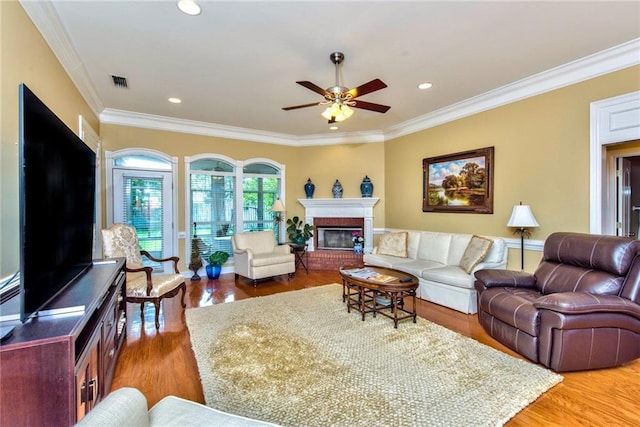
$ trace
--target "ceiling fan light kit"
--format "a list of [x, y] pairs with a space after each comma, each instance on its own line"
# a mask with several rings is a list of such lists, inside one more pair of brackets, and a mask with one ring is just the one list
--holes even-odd
[[321, 114], [330, 124], [346, 120], [353, 115], [353, 111], [352, 107], [383, 113], [389, 110], [389, 106], [356, 100], [356, 98], [387, 87], [387, 85], [379, 79], [375, 79], [355, 88], [349, 89], [341, 85], [340, 80], [340, 66], [344, 60], [344, 54], [340, 52], [334, 52], [330, 54], [330, 60], [335, 66], [335, 85], [324, 90], [310, 81], [297, 81], [296, 83], [323, 96], [324, 100], [319, 102], [288, 107], [282, 107], [285, 111], [319, 105], [329, 105]]

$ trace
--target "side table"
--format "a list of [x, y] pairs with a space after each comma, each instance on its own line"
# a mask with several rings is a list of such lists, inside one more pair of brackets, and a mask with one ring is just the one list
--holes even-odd
[[302, 266], [308, 275], [308, 251], [307, 253], [308, 243], [303, 243], [299, 244], [297, 243], [287, 242], [295, 256], [295, 262], [296, 270], [300, 266]]

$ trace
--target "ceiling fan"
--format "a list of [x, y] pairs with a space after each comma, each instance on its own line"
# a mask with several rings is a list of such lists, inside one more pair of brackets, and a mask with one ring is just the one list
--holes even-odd
[[281, 108], [286, 111], [320, 105], [329, 105], [322, 115], [330, 123], [339, 122], [347, 119], [353, 114], [353, 110], [349, 107], [358, 108], [383, 113], [389, 110], [390, 106], [383, 105], [359, 100], [356, 98], [387, 87], [385, 83], [379, 79], [375, 79], [355, 88], [349, 89], [340, 84], [340, 73], [339, 68], [344, 60], [344, 54], [341, 52], [334, 52], [330, 54], [330, 60], [335, 66], [335, 76], [336, 82], [334, 86], [324, 89], [309, 81], [297, 81], [296, 83], [323, 96], [325, 100], [312, 103]]

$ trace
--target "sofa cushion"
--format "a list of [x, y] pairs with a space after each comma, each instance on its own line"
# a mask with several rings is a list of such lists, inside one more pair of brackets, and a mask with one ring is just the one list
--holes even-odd
[[442, 264], [446, 264], [452, 235], [447, 233], [421, 232], [420, 241], [417, 255], [417, 259], [431, 261]]
[[459, 263], [460, 267], [470, 274], [475, 266], [483, 260], [489, 251], [493, 243], [493, 240], [473, 235]]
[[447, 265], [451, 265], [458, 266], [472, 237], [472, 234], [452, 234], [451, 242], [447, 261]]
[[388, 255], [406, 258], [407, 256], [407, 246], [408, 232], [394, 232], [384, 234], [380, 239], [377, 253], [381, 255]]
[[423, 270], [422, 275], [423, 279], [448, 285], [469, 289], [474, 289], [474, 280], [473, 276], [468, 274], [461, 268], [455, 265], [449, 265], [441, 267]]
[[408, 257], [413, 259], [417, 259], [417, 255], [420, 241], [421, 232], [417, 231], [408, 231], [408, 236], [407, 247]]
[[396, 269], [411, 274], [422, 278], [424, 270], [443, 267], [445, 265], [434, 261], [424, 260], [419, 259], [417, 260], [411, 260], [407, 262], [397, 264], [392, 267]]
[[492, 239], [493, 243], [483, 262], [488, 263], [502, 263], [506, 261], [505, 253], [507, 249], [505, 240], [501, 238], [497, 238], [485, 237]]
[[271, 253], [256, 254], [251, 260], [251, 266], [254, 267], [268, 266], [276, 264], [280, 264], [284, 263], [295, 262], [295, 255], [291, 253], [281, 253], [273, 252]]
[[412, 259], [408, 258], [395, 257], [390, 255], [370, 254], [364, 254], [363, 261], [365, 264], [378, 266], [383, 267], [392, 268], [396, 268], [401, 264], [413, 261]]

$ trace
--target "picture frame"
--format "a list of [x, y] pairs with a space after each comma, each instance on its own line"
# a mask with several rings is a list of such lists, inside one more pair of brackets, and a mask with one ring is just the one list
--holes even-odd
[[423, 159], [423, 212], [441, 212], [493, 214], [493, 187], [494, 147], [486, 147], [478, 149]]

